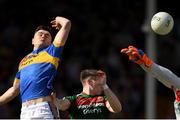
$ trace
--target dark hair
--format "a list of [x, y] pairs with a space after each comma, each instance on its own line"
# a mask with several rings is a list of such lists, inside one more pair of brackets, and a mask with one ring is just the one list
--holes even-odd
[[82, 83], [83, 83], [86, 78], [89, 77], [97, 76], [98, 70], [92, 69], [85, 69], [87, 70], [82, 70], [80, 74], [80, 79]]
[[35, 33], [40, 30], [44, 30], [48, 31], [51, 35], [53, 38], [53, 33], [51, 27], [42, 25], [41, 25], [36, 28], [34, 33]]

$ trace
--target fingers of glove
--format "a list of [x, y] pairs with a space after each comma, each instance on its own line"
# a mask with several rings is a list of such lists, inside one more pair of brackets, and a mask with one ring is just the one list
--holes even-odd
[[137, 48], [133, 47], [129, 47], [129, 51], [134, 52], [138, 52]]
[[134, 50], [127, 48], [125, 48], [121, 50], [121, 52], [127, 54], [127, 55], [131, 55], [133, 51]]
[[121, 53], [127, 54], [126, 53], [128, 50], [128, 48], [123, 48], [125, 49], [121, 49]]
[[132, 56], [134, 56], [137, 60], [141, 58], [141, 54], [140, 56], [139, 52], [135, 51], [136, 52], [132, 52]]
[[131, 59], [129, 60], [132, 60], [137, 57], [138, 58], [140, 58], [141, 57], [138, 52], [138, 49], [133, 46], [129, 46], [128, 48], [125, 48], [121, 50], [121, 53], [127, 54], [127, 55], [132, 57], [130, 57]]

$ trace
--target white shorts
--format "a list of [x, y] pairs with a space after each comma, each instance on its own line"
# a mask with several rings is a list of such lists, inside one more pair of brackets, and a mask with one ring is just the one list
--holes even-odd
[[54, 119], [54, 117], [50, 104], [47, 102], [40, 102], [42, 103], [33, 104], [35, 105], [22, 106], [21, 111], [20, 119]]

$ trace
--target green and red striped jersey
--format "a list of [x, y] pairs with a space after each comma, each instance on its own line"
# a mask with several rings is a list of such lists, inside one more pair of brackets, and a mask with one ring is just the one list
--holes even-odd
[[69, 100], [70, 100], [71, 104], [71, 106], [68, 110], [71, 119], [97, 119], [108, 118], [110, 112], [107, 108], [106, 105], [106, 101], [107, 97], [102, 95], [89, 95], [82, 93], [80, 93], [80, 94], [72, 96], [69, 96], [65, 98]]

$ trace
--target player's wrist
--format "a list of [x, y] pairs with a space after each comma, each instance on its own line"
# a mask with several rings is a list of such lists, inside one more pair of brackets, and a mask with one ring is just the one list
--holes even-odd
[[109, 89], [109, 86], [106, 84], [103, 85], [103, 90]]
[[154, 62], [145, 54], [144, 54], [142, 58], [142, 60], [145, 66], [149, 68], [151, 67]]
[[62, 26], [68, 24], [72, 23], [71, 22], [70, 20], [63, 17], [56, 17], [57, 22]]

